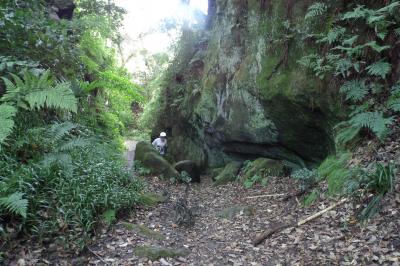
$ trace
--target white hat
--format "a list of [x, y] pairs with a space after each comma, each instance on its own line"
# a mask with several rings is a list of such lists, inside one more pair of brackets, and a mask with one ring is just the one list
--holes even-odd
[[167, 136], [165, 132], [161, 132], [160, 135], [160, 137], [166, 137]]

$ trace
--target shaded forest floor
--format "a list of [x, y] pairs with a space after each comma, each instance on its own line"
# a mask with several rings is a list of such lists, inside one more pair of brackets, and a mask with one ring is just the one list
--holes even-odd
[[[292, 193], [293, 181], [287, 178], [272, 179], [270, 185], [266, 188], [245, 189], [239, 184], [230, 184], [220, 187], [214, 187], [209, 179], [205, 178], [201, 184], [193, 184], [189, 193], [189, 204], [196, 214], [195, 225], [191, 227], [180, 227], [175, 224], [174, 209], [177, 198], [182, 197], [184, 193], [184, 185], [172, 185], [165, 181], [161, 181], [156, 178], [149, 178], [150, 190], [166, 195], [168, 199], [158, 206], [139, 209], [136, 213], [127, 219], [119, 222], [109, 231], [101, 236], [96, 243], [90, 247], [92, 255], [87, 262], [94, 265], [100, 264], [121, 265], [275, 265], [279, 264], [300, 265], [309, 265], [317, 263], [350, 265], [371, 264], [383, 264], [398, 265], [400, 256], [400, 193], [396, 193], [387, 198], [385, 207], [377, 217], [365, 227], [355, 223], [354, 211], [358, 204], [349, 203], [329, 212], [322, 217], [299, 228], [286, 230], [273, 236], [258, 247], [252, 246], [252, 241], [256, 235], [275, 223], [290, 222], [309, 215], [329, 206], [330, 202], [325, 199], [308, 208], [300, 208], [295, 198], [285, 202], [280, 198], [246, 198], [258, 195], [280, 193]], [[178, 250], [175, 258], [162, 258], [152, 261], [145, 257], [141, 257], [139, 251], [144, 246], [158, 248], [168, 248], [173, 253]]]

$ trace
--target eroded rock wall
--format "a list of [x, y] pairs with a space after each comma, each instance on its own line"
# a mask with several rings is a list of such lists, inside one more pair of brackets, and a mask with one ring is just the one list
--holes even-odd
[[334, 118], [333, 95], [330, 95], [328, 84], [323, 84], [302, 70], [297, 62], [303, 55], [308, 53], [307, 43], [293, 36], [290, 30], [291, 25], [304, 23], [304, 15], [308, 7], [313, 1], [301, 0], [297, 1], [291, 0], [282, 1], [274, 0], [211, 0], [207, 29], [194, 31], [186, 28], [182, 37], [180, 53], [168, 71], [159, 101], [160, 111], [154, 129], [154, 135], [163, 130], [169, 133], [170, 146], [169, 151], [176, 160], [190, 159], [203, 167], [216, 167], [221, 166], [232, 160], [242, 160], [264, 157], [284, 160], [295, 166], [311, 165], [320, 161], [334, 148], [330, 133]]

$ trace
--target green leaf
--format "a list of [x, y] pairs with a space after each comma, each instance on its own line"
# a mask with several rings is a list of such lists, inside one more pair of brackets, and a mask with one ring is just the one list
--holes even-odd
[[379, 76], [383, 79], [385, 79], [387, 75], [391, 72], [391, 64], [383, 60], [381, 60], [367, 67], [366, 69], [368, 72], [368, 74], [375, 76]]
[[77, 100], [73, 92], [70, 87], [70, 84], [66, 82], [61, 82], [63, 83], [59, 83], [54, 87], [48, 88], [44, 90], [38, 90], [27, 94], [25, 98], [29, 104], [32, 109], [37, 108], [49, 107], [50, 108], [60, 109], [77, 113]]
[[10, 105], [5, 104], [1, 104], [0, 107], [0, 144], [2, 144], [6, 138], [10, 135], [13, 129], [14, 125], [14, 119], [13, 119], [17, 111], [18, 110], [14, 107]]
[[0, 198], [0, 207], [4, 208], [8, 211], [13, 214], [23, 216], [21, 217], [26, 218], [28, 202], [27, 200], [22, 198], [24, 194], [20, 192], [16, 192], [12, 194], [5, 197]]
[[342, 44], [345, 45], [352, 46], [357, 40], [359, 36], [360, 35], [355, 35], [343, 41]]
[[390, 47], [389, 45], [381, 46], [376, 43], [376, 41], [371, 41], [373, 42], [370, 42], [366, 44], [365, 45], [372, 48], [374, 50], [378, 52], [379, 53], [380, 53], [385, 50], [389, 49]]
[[324, 3], [318, 2], [316, 3], [315, 3], [309, 7], [305, 16], [305, 18], [306, 20], [319, 16], [323, 14], [328, 10], [328, 6]]
[[368, 88], [365, 83], [365, 80], [352, 80], [344, 83], [340, 89], [340, 92], [345, 94], [346, 96], [346, 100], [361, 101], [366, 96], [368, 92]]
[[359, 5], [352, 11], [347, 12], [342, 16], [342, 20], [349, 20], [354, 19], [365, 18], [368, 14], [368, 12], [364, 5]]
[[375, 111], [377, 112], [365, 112], [354, 115], [350, 120], [350, 123], [353, 125], [370, 129], [378, 138], [382, 140], [386, 135], [388, 130], [388, 126], [392, 124], [393, 122], [393, 117], [387, 117], [385, 118], [382, 112]]

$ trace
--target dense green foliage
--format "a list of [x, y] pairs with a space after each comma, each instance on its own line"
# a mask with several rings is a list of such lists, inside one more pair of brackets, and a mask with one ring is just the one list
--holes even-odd
[[137, 203], [142, 183], [127, 170], [122, 155], [122, 136], [133, 123], [131, 108], [132, 102], [140, 102], [142, 98], [140, 88], [131, 82], [126, 70], [118, 65], [113, 47], [121, 38], [118, 31], [124, 11], [106, 1], [95, 1], [87, 0], [77, 1], [74, 18], [70, 20], [51, 19], [51, 7], [44, 1], [7, 1], [0, 4], [0, 107], [0, 240], [7, 240], [19, 233], [31, 233], [41, 239], [56, 237], [71, 249], [82, 248], [95, 227], [103, 218], [110, 222], [110, 212], [115, 215]]
[[[318, 78], [336, 88], [343, 95], [344, 103], [341, 108], [348, 110], [346, 118], [335, 126], [335, 138], [337, 154], [329, 157], [322, 163], [316, 171], [304, 169], [297, 172], [291, 176], [300, 181], [301, 189], [310, 189], [304, 185], [304, 181], [313, 183], [327, 180], [329, 196], [340, 196], [345, 195], [358, 196], [367, 192], [375, 195], [360, 215], [361, 220], [370, 219], [379, 209], [379, 205], [385, 194], [393, 190], [396, 174], [396, 166], [391, 164], [387, 165], [376, 163], [365, 170], [359, 166], [351, 165], [351, 159], [353, 155], [350, 151], [367, 137], [374, 138], [383, 144], [399, 114], [398, 104], [400, 99], [398, 72], [399, 60], [393, 55], [398, 53], [398, 47], [400, 23], [400, 1], [361, 1], [357, 4], [352, 2], [341, 5], [333, 1], [331, 2], [316, 2], [309, 7], [305, 19], [308, 27], [297, 30], [302, 34], [304, 40], [312, 40], [316, 43], [314, 47], [314, 52], [303, 57], [297, 62], [307, 69]], [[318, 192], [314, 189], [305, 199], [305, 206], [315, 200]], [[327, 19], [327, 26], [321, 27], [320, 19]]]
[[[337, 126], [337, 141], [338, 147], [345, 145], [354, 140], [364, 130], [371, 132], [380, 139], [384, 139], [394, 121], [393, 116], [398, 110], [398, 92], [399, 82], [396, 69], [398, 62], [391, 55], [395, 53], [396, 43], [399, 38], [400, 18], [400, 1], [393, 1], [388, 4], [381, 3], [363, 5], [348, 4], [348, 9], [332, 17], [328, 27], [322, 31], [308, 33], [320, 46], [320, 51], [327, 51], [321, 54], [314, 53], [302, 58], [299, 63], [308, 68], [316, 75], [322, 79], [331, 79], [335, 82], [341, 84], [340, 91], [344, 96], [351, 109], [348, 120], [341, 123]], [[328, 10], [336, 6], [318, 2], [310, 7], [306, 16], [310, 24], [317, 23], [321, 16], [329, 16]]]

